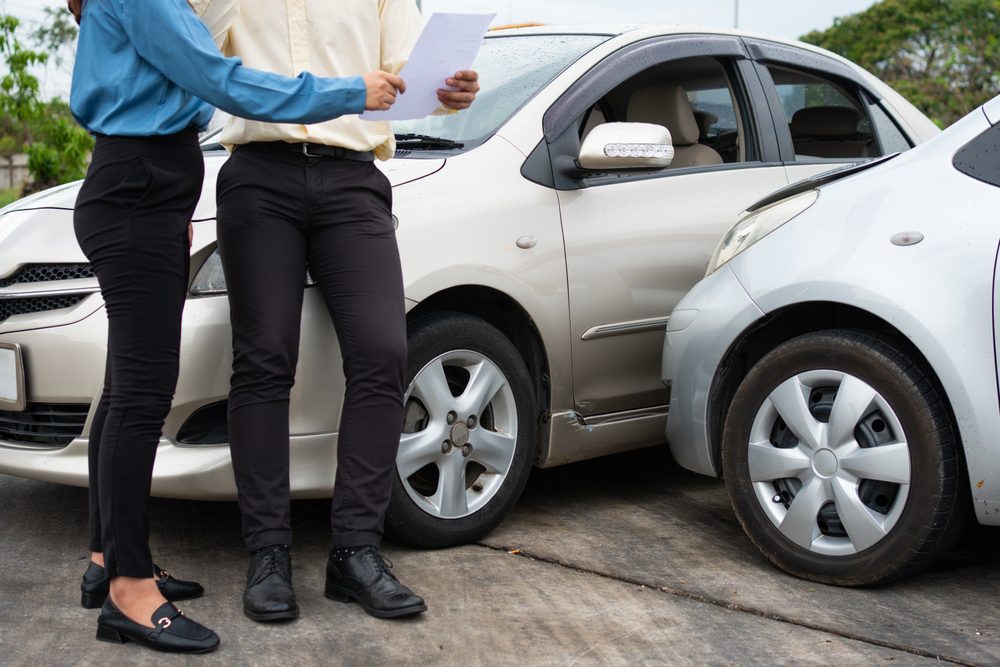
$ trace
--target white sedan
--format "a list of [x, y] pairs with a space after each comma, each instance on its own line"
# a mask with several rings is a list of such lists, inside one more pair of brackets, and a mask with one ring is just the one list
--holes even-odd
[[925, 568], [949, 548], [973, 514], [983, 524], [1000, 526], [1000, 389], [998, 371], [1000, 307], [1000, 96], [965, 117], [935, 139], [904, 154], [802, 182], [761, 201], [724, 237], [709, 266], [707, 276], [675, 307], [667, 330], [662, 373], [673, 389], [667, 435], [675, 458], [686, 468], [709, 475], [723, 475], [735, 512], [749, 536], [774, 563], [796, 575], [827, 583], [858, 586], [883, 582]]
[[[712, 250], [739, 211], [769, 192], [834, 165], [908, 149], [939, 133], [928, 119], [876, 78], [837, 56], [809, 46], [753, 35], [682, 28], [540, 28], [492, 33], [477, 62], [484, 88], [474, 107], [462, 113], [395, 125], [399, 151], [383, 168], [392, 183], [408, 310], [409, 387], [388, 526], [401, 541], [437, 547], [477, 539], [499, 522], [516, 502], [531, 469], [662, 443], [668, 403], [657, 365], [666, 318], [680, 297], [702, 276]], [[86, 486], [87, 428], [103, 380], [106, 324], [98, 287], [72, 233], [75, 184], [17, 203], [0, 214], [0, 473]], [[228, 155], [208, 141], [204, 192], [195, 215], [190, 296], [185, 307], [180, 378], [157, 456], [151, 491], [158, 496], [227, 500], [235, 495], [225, 418], [231, 359], [228, 303], [215, 247], [215, 177]], [[340, 356], [330, 318], [316, 289], [305, 297], [299, 369], [291, 400], [291, 489], [295, 497], [327, 497], [332, 489], [343, 386]]]

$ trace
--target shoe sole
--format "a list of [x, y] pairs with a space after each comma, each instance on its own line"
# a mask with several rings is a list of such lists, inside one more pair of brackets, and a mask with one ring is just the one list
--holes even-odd
[[346, 589], [326, 585], [325, 597], [331, 600], [343, 603], [347, 603], [356, 602], [365, 612], [374, 617], [385, 619], [392, 619], [415, 615], [427, 611], [427, 604], [422, 604], [390, 610], [380, 610], [372, 608], [364, 603], [355, 593]]
[[257, 613], [244, 609], [244, 615], [253, 620], [259, 622], [264, 622], [289, 621], [299, 618], [299, 610], [282, 612], [264, 613]]
[[219, 644], [204, 648], [188, 650], [179, 650], [161, 647], [121, 633], [114, 629], [99, 623], [96, 634], [96, 640], [114, 644], [125, 644], [131, 641], [156, 651], [164, 652], [188, 654], [202, 654], [211, 652], [217, 649]]

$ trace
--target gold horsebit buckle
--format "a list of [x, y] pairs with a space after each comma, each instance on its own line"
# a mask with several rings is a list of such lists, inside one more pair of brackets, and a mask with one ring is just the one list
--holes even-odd
[[[172, 624], [172, 618], [168, 617], [163, 617], [157, 621], [157, 624], [161, 626], [161, 630], [165, 630], [169, 628]], [[184, 616], [184, 613], [178, 609], [178, 615]]]

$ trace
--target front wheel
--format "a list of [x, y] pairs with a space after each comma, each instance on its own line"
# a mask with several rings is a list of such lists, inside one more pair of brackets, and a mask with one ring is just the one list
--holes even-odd
[[501, 522], [520, 498], [533, 463], [537, 439], [536, 413], [530, 374], [516, 348], [499, 330], [479, 318], [457, 314], [444, 314], [418, 320], [409, 328], [408, 387], [405, 396], [404, 424], [396, 464], [396, 474], [386, 522], [389, 534], [405, 545], [422, 548], [441, 548], [472, 542], [486, 535]]
[[949, 549], [963, 528], [968, 511], [960, 445], [941, 394], [920, 365], [886, 341], [856, 332], [834, 330], [803, 335], [776, 347], [751, 369], [734, 396], [723, 433], [723, 465], [729, 497], [742, 526], [759, 549], [778, 566], [800, 577], [831, 584], [857, 586], [882, 583], [924, 568]]

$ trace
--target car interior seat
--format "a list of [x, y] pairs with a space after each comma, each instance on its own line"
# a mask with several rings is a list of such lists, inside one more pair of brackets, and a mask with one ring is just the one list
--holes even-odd
[[712, 125], [718, 121], [718, 116], [710, 112], [694, 110], [694, 115], [699, 128], [699, 137], [706, 137]]
[[854, 108], [839, 106], [817, 106], [800, 109], [793, 116], [789, 127], [796, 154], [828, 158], [854, 158], [871, 156], [870, 143], [857, 130], [863, 115]]
[[712, 148], [699, 143], [700, 128], [684, 88], [676, 86], [655, 86], [639, 89], [630, 97], [626, 117], [629, 122], [642, 122], [663, 125], [670, 131], [675, 152], [670, 168], [706, 166], [724, 163], [722, 157]]

